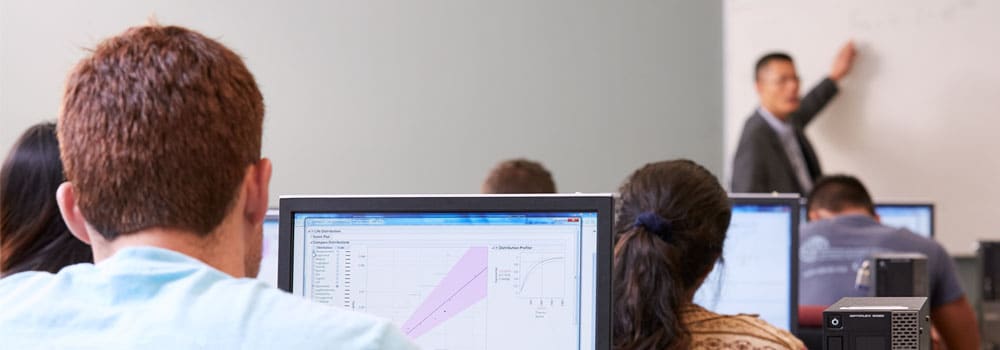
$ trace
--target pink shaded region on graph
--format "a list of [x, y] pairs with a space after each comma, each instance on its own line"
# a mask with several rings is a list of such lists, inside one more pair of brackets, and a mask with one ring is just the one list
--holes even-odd
[[402, 325], [402, 331], [411, 338], [415, 339], [487, 297], [487, 283], [488, 251], [486, 247], [472, 247], [464, 254], [406, 322]]

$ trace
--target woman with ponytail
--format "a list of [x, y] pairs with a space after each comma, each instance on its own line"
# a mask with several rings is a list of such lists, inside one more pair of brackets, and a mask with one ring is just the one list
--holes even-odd
[[647, 164], [632, 174], [619, 190], [620, 198], [617, 206], [613, 272], [613, 341], [615, 350], [731, 349], [805, 349], [804, 345], [790, 333], [776, 328], [752, 315], [718, 315], [692, 303], [693, 296], [722, 255], [724, 243], [731, 216], [731, 206], [728, 196], [713, 174], [688, 159]]

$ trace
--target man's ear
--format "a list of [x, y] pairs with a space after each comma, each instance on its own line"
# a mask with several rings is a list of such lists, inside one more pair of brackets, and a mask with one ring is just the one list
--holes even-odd
[[57, 190], [56, 197], [57, 204], [65, 223], [72, 234], [78, 239], [89, 245], [92, 243], [87, 229], [87, 224], [85, 219], [76, 203], [75, 190], [71, 182], [63, 182]]
[[247, 197], [246, 210], [245, 214], [250, 221], [256, 224], [262, 223], [268, 209], [269, 191], [269, 185], [272, 174], [272, 164], [270, 160], [266, 158], [262, 158], [250, 167], [248, 174], [247, 185]]

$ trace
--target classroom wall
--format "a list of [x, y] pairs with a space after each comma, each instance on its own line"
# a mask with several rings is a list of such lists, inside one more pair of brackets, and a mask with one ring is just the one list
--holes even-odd
[[886, 1], [846, 0], [801, 1], [795, 0], [724, 1], [725, 113], [725, 167], [729, 169], [743, 123], [758, 103], [753, 84], [753, 64], [762, 54], [774, 50], [787, 51], [796, 58], [804, 93], [828, 73], [834, 56], [842, 43], [853, 38], [857, 42], [858, 56], [853, 72], [843, 81], [841, 93], [807, 130], [827, 173], [849, 173], [861, 177], [878, 201], [931, 201], [936, 203], [936, 238], [951, 254], [972, 255], [977, 238], [1000, 239], [1000, 206], [995, 204], [1000, 195], [1000, 161], [993, 153], [1000, 148], [1000, 139], [995, 136], [1000, 127], [1000, 74], [995, 57], [1000, 57], [999, 22], [1000, 2], [971, 0], [890, 0]]
[[490, 167], [501, 158], [524, 156], [540, 160], [554, 172], [560, 191], [613, 192], [630, 171], [649, 161], [680, 157], [692, 158], [719, 174], [722, 168], [721, 1], [606, 2], [602, 1], [365, 1], [133, 1], [129, 0], [63, 1], [8, 0], [0, 2], [0, 151], [4, 154], [19, 133], [32, 123], [57, 117], [62, 85], [67, 71], [99, 40], [156, 15], [161, 23], [189, 26], [223, 42], [242, 55], [259, 82], [267, 108], [263, 152], [276, 163], [271, 193], [275, 206], [278, 194], [441, 193], [476, 192]]

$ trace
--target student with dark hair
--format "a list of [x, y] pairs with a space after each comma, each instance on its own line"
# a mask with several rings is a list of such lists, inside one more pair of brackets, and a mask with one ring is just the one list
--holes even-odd
[[894, 228], [880, 224], [871, 196], [863, 184], [855, 177], [843, 175], [822, 177], [809, 195], [807, 205], [810, 222], [801, 229], [800, 262], [800, 305], [829, 306], [844, 297], [867, 296], [867, 291], [857, 289], [855, 280], [859, 266], [873, 253], [882, 252], [919, 253], [926, 256], [929, 275], [931, 316], [934, 326], [940, 333], [948, 349], [978, 349], [979, 338], [975, 315], [959, 283], [954, 263], [942, 246], [933, 240], [918, 235], [904, 228]]
[[514, 159], [501, 162], [491, 171], [482, 185], [481, 192], [488, 194], [527, 194], [556, 193], [556, 187], [551, 174], [543, 165], [537, 162], [525, 159]]
[[754, 316], [742, 315], [731, 316], [715, 314], [693, 303], [693, 296], [722, 255], [724, 242], [731, 217], [731, 204], [727, 194], [714, 175], [696, 163], [686, 159], [648, 164], [634, 172], [619, 190], [620, 198], [616, 210], [613, 274], [612, 330], [614, 350], [722, 348], [749, 348], [804, 349], [804, 345], [790, 333], [776, 328]]
[[65, 181], [60, 157], [55, 123], [48, 122], [35, 125], [24, 132], [14, 145], [0, 169], [0, 277], [31, 270], [56, 272], [68, 265], [93, 261], [90, 248], [70, 233], [61, 216], [55, 199], [58, 187]]
[[808, 193], [813, 183], [822, 173], [819, 160], [805, 133], [806, 128], [838, 92], [837, 82], [847, 75], [852, 66], [855, 53], [854, 45], [849, 42], [841, 48], [835, 59], [828, 76], [800, 99], [799, 92], [800, 81], [793, 60], [788, 54], [776, 52], [764, 55], [756, 63], [754, 73], [755, 88], [761, 104], [747, 120], [744, 126], [733, 161], [732, 192], [759, 193], [779, 192], [786, 193]]
[[0, 280], [0, 336], [4, 348], [185, 349], [411, 349], [415, 347], [387, 320], [310, 302], [255, 281], [261, 258], [262, 226], [268, 206], [271, 161], [260, 156], [264, 113], [263, 98], [252, 74], [237, 54], [215, 40], [183, 27], [152, 25], [132, 28], [99, 44], [68, 74], [57, 131], [67, 180], [59, 186], [55, 197], [63, 217], [73, 235], [91, 245], [96, 264], [76, 264], [56, 273], [24, 272]]

